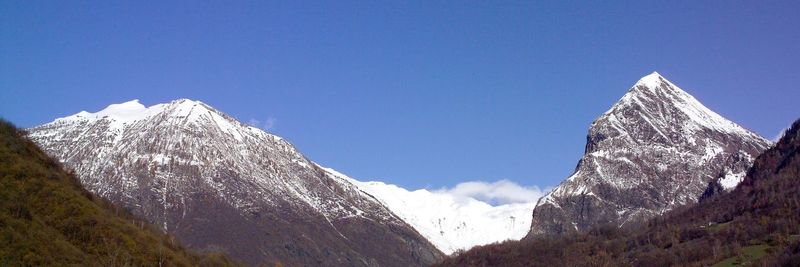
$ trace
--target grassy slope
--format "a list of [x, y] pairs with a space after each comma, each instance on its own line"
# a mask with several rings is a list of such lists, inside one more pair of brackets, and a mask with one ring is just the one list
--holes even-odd
[[0, 119], [0, 266], [119, 266], [123, 265], [144, 266], [221, 266], [232, 265], [225, 256], [217, 254], [199, 254], [190, 252], [174, 242], [172, 238], [162, 233], [150, 225], [134, 217], [86, 191], [74, 174], [69, 173], [55, 160], [49, 157], [33, 143], [24, 137], [24, 133], [6, 121]]

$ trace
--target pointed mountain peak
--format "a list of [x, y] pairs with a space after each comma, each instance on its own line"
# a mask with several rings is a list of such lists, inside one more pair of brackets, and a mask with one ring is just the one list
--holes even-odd
[[172, 110], [172, 112], [181, 112], [186, 113], [198, 108], [209, 110], [215, 110], [214, 108], [202, 102], [184, 98], [180, 99], [174, 100], [164, 105], [168, 106], [167, 110]]
[[174, 100], [166, 104], [161, 104], [165, 113], [172, 117], [181, 117], [186, 118], [186, 122], [191, 121], [195, 122], [203, 118], [211, 118], [214, 122], [219, 123], [219, 121], [224, 120], [230, 123], [239, 122], [232, 117], [203, 102], [184, 98]]
[[184, 98], [180, 98], [163, 105], [166, 105], [168, 110], [174, 112], [176, 111], [184, 113], [191, 112], [202, 112], [206, 111], [223, 114], [222, 112], [211, 106], [201, 101]]
[[640, 79], [637, 83], [638, 84], [649, 84], [653, 83], [660, 82], [660, 80], [664, 78], [663, 76], [658, 73], [658, 72], [655, 71], [641, 78]]
[[718, 131], [751, 136], [760, 139], [764, 139], [725, 118], [708, 108], [691, 95], [665, 78], [656, 71], [641, 78], [630, 88], [626, 94], [597, 120], [593, 125], [607, 121], [613, 121], [617, 127], [623, 127], [632, 126], [618, 121], [619, 118], [628, 117], [632, 114], [638, 114], [644, 122], [650, 125], [659, 125], [658, 130], [662, 130], [676, 127], [676, 123], [693, 130], [710, 129]]
[[[659, 87], [673, 91], [677, 91], [684, 94], [688, 95], [683, 90], [676, 86], [659, 73], [655, 71], [643, 77], [638, 80], [630, 90], [631, 91], [635, 91], [638, 89], [646, 89], [650, 91], [654, 91]], [[665, 84], [666, 86], [661, 87]]]
[[208, 106], [208, 105], [200, 101], [190, 99], [186, 98], [181, 98], [174, 100], [169, 103], [171, 105], [203, 105]]
[[659, 106], [681, 106], [686, 105], [695, 106], [702, 110], [708, 110], [700, 102], [677, 86], [655, 71], [638, 80], [626, 93], [622, 98], [611, 107], [604, 115], [615, 112], [621, 111], [629, 107], [636, 106], [642, 107]]
[[[703, 193], [711, 180], [724, 186], [735, 186], [746, 173], [754, 158], [770, 145], [768, 141], [726, 119], [706, 107], [690, 95], [658, 73], [654, 72], [639, 79], [629, 91], [608, 111], [593, 122], [589, 130], [584, 154], [573, 174], [539, 201], [534, 211], [530, 236], [546, 233], [562, 233], [572, 231], [585, 231], [600, 222], [613, 222], [622, 225], [633, 221], [651, 218], [677, 206], [692, 203]], [[591, 207], [593, 216], [586, 216], [586, 207]]]

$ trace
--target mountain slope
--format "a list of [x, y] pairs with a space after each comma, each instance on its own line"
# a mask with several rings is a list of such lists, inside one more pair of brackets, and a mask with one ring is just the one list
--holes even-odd
[[69, 265], [100, 266], [130, 265], [137, 266], [157, 266], [161, 264], [169, 266], [223, 266], [231, 263], [219, 255], [202, 256], [187, 251], [151, 226], [135, 218], [84, 190], [75, 176], [63, 170], [57, 161], [50, 158], [34, 144], [24, 137], [24, 133], [6, 121], [0, 120], [0, 238], [0, 266], [65, 266]]
[[695, 203], [708, 187], [716, 185], [729, 189], [739, 183], [756, 156], [770, 145], [769, 141], [727, 120], [705, 107], [693, 97], [655, 72], [642, 78], [610, 109], [592, 123], [587, 136], [586, 151], [572, 175], [539, 201], [534, 209], [531, 230], [528, 237], [543, 234], [559, 234], [571, 231], [584, 231], [595, 225], [609, 223], [620, 225], [630, 222], [642, 221], [681, 205]]
[[241, 123], [201, 102], [183, 99], [147, 107], [135, 101], [112, 105], [96, 113], [83, 112], [30, 129], [30, 138], [74, 170], [89, 190], [131, 210], [180, 238], [186, 244], [194, 248], [226, 251], [233, 257], [251, 264], [279, 262], [294, 265], [417, 266], [430, 264], [441, 258], [442, 254], [414, 230], [373, 198], [346, 181], [330, 174], [307, 159], [284, 139]]
[[466, 250], [477, 245], [482, 245], [509, 240], [519, 240], [527, 234], [530, 226], [530, 214], [533, 208], [533, 203], [513, 203], [494, 206], [482, 201], [472, 198], [457, 198], [453, 195], [428, 191], [424, 189], [409, 191], [395, 185], [378, 182], [361, 182], [348, 177], [331, 169], [325, 169], [330, 173], [346, 180], [355, 185], [361, 190], [375, 197], [401, 218], [412, 226], [445, 254], [451, 254], [460, 250]]
[[776, 145], [758, 156], [742, 182], [733, 190], [715, 195], [700, 203], [675, 209], [644, 224], [621, 228], [611, 225], [595, 227], [583, 233], [571, 233], [559, 236], [549, 235], [539, 236], [523, 241], [478, 247], [456, 257], [445, 260], [440, 266], [737, 266], [800, 266], [800, 184], [800, 120], [797, 120]]

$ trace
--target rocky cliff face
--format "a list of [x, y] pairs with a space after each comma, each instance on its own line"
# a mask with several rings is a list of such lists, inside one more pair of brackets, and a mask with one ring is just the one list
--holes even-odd
[[241, 123], [201, 102], [183, 99], [146, 108], [136, 101], [113, 105], [97, 113], [82, 112], [29, 130], [30, 138], [75, 171], [87, 189], [145, 218], [178, 237], [185, 244], [193, 248], [225, 251], [235, 258], [253, 264], [280, 262], [292, 265], [367, 266], [413, 266], [428, 265], [441, 259], [442, 254], [418, 233], [371, 196], [359, 190], [349, 182], [329, 173], [303, 156], [290, 143], [279, 137]]
[[548, 194], [539, 200], [533, 212], [533, 220], [528, 237], [543, 234], [558, 234], [571, 231], [583, 231], [594, 225], [608, 223], [623, 225], [628, 222], [650, 218], [679, 205], [694, 203], [705, 192], [717, 189], [730, 190], [740, 182], [756, 156], [770, 146], [770, 142], [724, 118], [705, 107], [693, 97], [655, 72], [642, 78], [609, 110], [593, 122], [589, 130], [585, 152], [578, 164], [574, 173]]

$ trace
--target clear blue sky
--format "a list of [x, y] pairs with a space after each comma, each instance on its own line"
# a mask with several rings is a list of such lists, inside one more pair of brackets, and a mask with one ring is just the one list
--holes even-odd
[[363, 180], [379, 179], [411, 188], [452, 186], [460, 181], [509, 179], [525, 185], [553, 186], [570, 174], [583, 151], [588, 124], [621, 97], [638, 78], [656, 70], [724, 116], [770, 139], [800, 115], [800, 15], [800, 1], [535, 1], [515, 2], [487, 1], [382, 1], [266, 2], [133, 1], [128, 3], [0, 0], [0, 116], [26, 128], [83, 110], [96, 111], [110, 104], [139, 98], [146, 106], [181, 98], [199, 99], [243, 121], [275, 119], [272, 131], [290, 140], [311, 159]]

